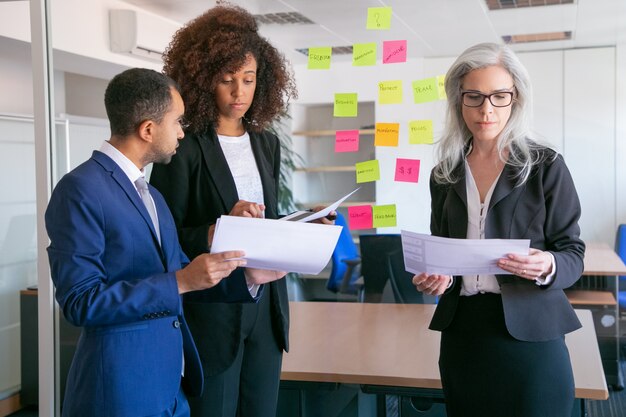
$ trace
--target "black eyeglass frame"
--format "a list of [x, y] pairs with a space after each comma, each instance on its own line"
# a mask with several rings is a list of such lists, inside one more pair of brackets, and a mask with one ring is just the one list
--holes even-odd
[[[485, 99], [488, 99], [490, 103], [493, 107], [502, 108], [506, 107], [511, 106], [515, 99], [515, 89], [514, 87], [510, 90], [500, 91], [489, 94], [485, 94], [478, 91], [471, 90], [465, 91], [461, 90], [461, 101], [462, 105], [472, 108], [476, 108], [481, 107], [484, 103]], [[506, 105], [496, 105], [491, 99], [492, 96], [501, 94], [506, 94], [510, 95], [510, 102]], [[474, 106], [466, 104], [465, 101], [465, 94], [470, 94], [479, 95], [483, 98], [479, 104]]]

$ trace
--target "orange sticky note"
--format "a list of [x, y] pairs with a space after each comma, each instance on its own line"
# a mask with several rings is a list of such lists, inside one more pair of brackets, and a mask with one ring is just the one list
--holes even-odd
[[354, 152], [358, 151], [359, 147], [359, 130], [347, 130], [343, 131], [336, 131], [335, 152]]
[[410, 159], [397, 158], [396, 161], [395, 177], [395, 181], [402, 182], [412, 182], [417, 183], [419, 178], [419, 174], [420, 160]]
[[368, 205], [364, 205], [362, 206], [352, 206], [348, 207], [348, 225], [351, 230], [366, 229], [372, 228], [373, 221], [372, 210], [372, 206]]
[[399, 123], [376, 123], [375, 128], [375, 146], [390, 146], [397, 147], [399, 139]]

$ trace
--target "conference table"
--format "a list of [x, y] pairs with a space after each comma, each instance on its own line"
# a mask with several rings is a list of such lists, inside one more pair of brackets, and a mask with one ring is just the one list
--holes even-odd
[[586, 245], [583, 276], [608, 277], [615, 280], [614, 300], [609, 304], [615, 307], [615, 325], [614, 339], [615, 351], [610, 360], [605, 361], [606, 375], [609, 382], [617, 389], [623, 389], [624, 383], [620, 363], [620, 315], [618, 299], [619, 285], [619, 275], [626, 275], [626, 266], [622, 260], [610, 246], [604, 243], [592, 243]]
[[[436, 306], [429, 304], [344, 303], [320, 302], [290, 302], [290, 352], [284, 355], [281, 377], [283, 381], [304, 381], [361, 385], [361, 389], [375, 387], [368, 391], [379, 394], [396, 393], [397, 389], [414, 390], [417, 395], [422, 392], [440, 392], [441, 386], [438, 364], [440, 334], [427, 328]], [[575, 310], [584, 327], [567, 335], [566, 342], [570, 352], [575, 382], [575, 395], [583, 408], [585, 399], [604, 400], [608, 398], [608, 391], [596, 338], [592, 316], [590, 310]]]

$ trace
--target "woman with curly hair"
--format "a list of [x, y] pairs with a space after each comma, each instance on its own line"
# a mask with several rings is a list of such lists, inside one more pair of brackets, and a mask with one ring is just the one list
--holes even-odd
[[[190, 22], [176, 33], [166, 51], [164, 72], [179, 83], [186, 107], [187, 133], [170, 165], [154, 165], [150, 181], [164, 196], [173, 214], [183, 249], [191, 259], [210, 250], [216, 220], [222, 215], [276, 218], [280, 161], [280, 145], [277, 137], [266, 130], [270, 123], [284, 114], [288, 100], [296, 97], [295, 83], [283, 56], [258, 33], [255, 18], [241, 7], [218, 5]], [[247, 269], [245, 275], [267, 283], [259, 287], [249, 284], [250, 293], [261, 295], [257, 304], [209, 304], [201, 302], [202, 293], [196, 293], [184, 298], [184, 310], [199, 351], [204, 370], [204, 392], [201, 398], [190, 399], [191, 416], [275, 416], [283, 351], [288, 349], [288, 300], [284, 272]]]

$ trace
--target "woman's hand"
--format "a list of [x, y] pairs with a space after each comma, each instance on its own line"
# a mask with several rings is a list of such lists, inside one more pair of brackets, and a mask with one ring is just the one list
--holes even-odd
[[255, 284], [260, 285], [274, 281], [282, 278], [288, 273], [284, 271], [266, 270], [254, 268], [246, 268], [245, 272], [246, 280], [248, 284]]
[[418, 274], [420, 275], [415, 275], [412, 280], [412, 283], [416, 286], [417, 290], [429, 295], [437, 296], [441, 295], [445, 292], [449, 285], [452, 279], [450, 275], [429, 275], [425, 273]]
[[[335, 223], [334, 219], [336, 218], [336, 213], [335, 211], [331, 211], [326, 217], [324, 217], [311, 221], [311, 223], [317, 223], [330, 225], [334, 225]], [[317, 206], [312, 209], [313, 212], [317, 212], [324, 209], [326, 207], [322, 206]]]
[[544, 277], [548, 275], [552, 272], [552, 257], [549, 253], [537, 249], [531, 248], [528, 255], [508, 254], [506, 258], [498, 259], [498, 267], [522, 278], [530, 280], [535, 280], [540, 277]]
[[228, 215], [235, 216], [246, 217], [263, 218], [263, 213], [265, 209], [265, 205], [247, 201], [243, 200], [239, 200], [233, 207]]

